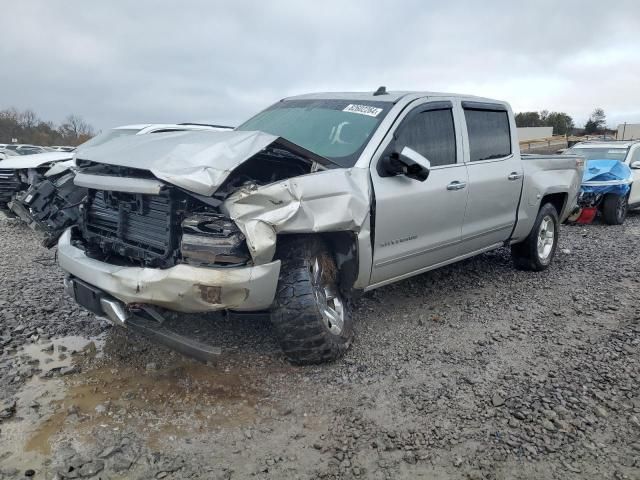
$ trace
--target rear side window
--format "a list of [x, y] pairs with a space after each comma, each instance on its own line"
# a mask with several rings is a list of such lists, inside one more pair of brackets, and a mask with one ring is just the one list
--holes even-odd
[[509, 120], [508, 115], [506, 111], [498, 111], [479, 109], [464, 109], [469, 138], [470, 158], [471, 161], [480, 161], [505, 157], [511, 154], [511, 142]]
[[401, 126], [397, 136], [397, 143], [401, 148], [406, 146], [416, 151], [429, 160], [432, 167], [456, 163], [456, 143], [452, 109], [440, 109], [420, 112], [408, 117], [407, 121]]

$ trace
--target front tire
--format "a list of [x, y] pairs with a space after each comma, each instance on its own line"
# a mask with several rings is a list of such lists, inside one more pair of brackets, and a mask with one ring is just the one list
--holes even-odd
[[511, 252], [513, 261], [516, 268], [521, 270], [538, 271], [543, 271], [550, 265], [557, 249], [559, 234], [559, 222], [558, 213], [552, 204], [548, 203], [540, 208], [532, 229], [527, 238], [522, 242], [511, 246]]
[[271, 314], [271, 319], [281, 346], [288, 360], [295, 364], [316, 364], [334, 360], [342, 356], [348, 349], [353, 339], [354, 333], [350, 302], [340, 291], [338, 283], [338, 273], [334, 259], [323, 241], [318, 236], [297, 236], [290, 238], [283, 238], [278, 247], [277, 256], [282, 262], [279, 282], [274, 305]]
[[619, 225], [623, 224], [626, 218], [628, 210], [628, 200], [626, 195], [607, 194], [604, 198], [602, 212], [605, 223], [612, 225]]

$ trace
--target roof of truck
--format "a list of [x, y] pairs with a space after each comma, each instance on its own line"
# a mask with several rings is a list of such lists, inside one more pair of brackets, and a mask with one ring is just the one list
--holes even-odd
[[410, 96], [415, 97], [456, 97], [480, 101], [504, 103], [504, 101], [495, 99], [464, 94], [449, 93], [441, 92], [415, 91], [387, 91], [381, 94], [377, 94], [373, 91], [367, 92], [328, 92], [312, 93], [286, 97], [285, 100], [299, 99], [303, 100], [324, 99], [357, 100], [367, 101], [388, 102], [395, 103], [404, 97]]

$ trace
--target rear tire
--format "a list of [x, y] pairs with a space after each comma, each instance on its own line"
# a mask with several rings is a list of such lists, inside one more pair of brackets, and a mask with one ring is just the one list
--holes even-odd
[[605, 223], [612, 225], [619, 225], [623, 224], [626, 218], [628, 210], [628, 200], [626, 195], [607, 194], [604, 198], [602, 212]]
[[342, 356], [348, 349], [353, 339], [354, 333], [350, 302], [339, 290], [337, 268], [333, 257], [322, 240], [316, 236], [298, 236], [284, 239], [279, 243], [276, 255], [282, 262], [278, 287], [274, 304], [271, 314], [271, 319], [281, 346], [288, 360], [295, 364], [316, 364], [334, 360]]
[[550, 265], [557, 249], [559, 234], [559, 222], [558, 213], [552, 204], [548, 203], [540, 208], [532, 229], [527, 238], [522, 242], [511, 246], [511, 252], [514, 265], [517, 269], [532, 271], [543, 271]]

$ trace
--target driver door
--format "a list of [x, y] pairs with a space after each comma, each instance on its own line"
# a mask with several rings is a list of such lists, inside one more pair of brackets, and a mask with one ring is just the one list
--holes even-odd
[[[374, 248], [371, 284], [377, 286], [433, 268], [460, 255], [460, 245], [463, 223], [469, 190], [467, 168], [463, 161], [458, 109], [451, 101], [424, 101], [403, 115], [396, 122], [397, 128], [390, 133], [383, 143], [382, 155], [371, 163], [371, 175], [375, 199], [374, 228]], [[383, 159], [394, 152], [401, 152], [404, 147], [409, 147], [427, 159], [431, 165], [429, 176], [425, 181], [414, 180], [403, 175], [387, 176], [382, 169]]]

